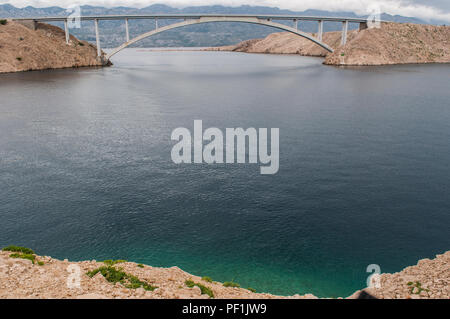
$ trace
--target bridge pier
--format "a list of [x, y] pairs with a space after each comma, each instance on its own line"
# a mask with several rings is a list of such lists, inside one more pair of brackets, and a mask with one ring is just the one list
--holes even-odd
[[101, 52], [100, 41], [99, 34], [98, 19], [94, 19], [95, 29], [96, 38], [97, 52], [97, 56], [100, 57], [101, 57]]
[[321, 41], [322, 41], [323, 35], [323, 20], [319, 20], [318, 23], [319, 23], [318, 28], [318, 40]]
[[126, 37], [126, 42], [129, 42], [130, 41], [129, 30], [129, 26], [128, 19], [125, 19], [125, 23]]
[[293, 20], [294, 24], [294, 27], [297, 31], [298, 29], [298, 20], [296, 19]]
[[342, 31], [341, 44], [343, 46], [346, 44], [347, 40], [348, 26], [349, 22], [347, 20], [343, 22], [343, 27]]
[[65, 37], [66, 44], [69, 44], [70, 36], [68, 25], [68, 21], [66, 20], [64, 20]]
[[159, 28], [158, 23], [158, 19], [155, 19], [155, 29], [158, 29]]

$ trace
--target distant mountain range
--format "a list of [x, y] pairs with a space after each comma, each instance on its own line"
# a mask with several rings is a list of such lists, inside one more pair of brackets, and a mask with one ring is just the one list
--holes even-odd
[[[141, 41], [136, 46], [143, 47], [180, 47], [184, 46], [191, 47], [217, 46], [234, 44], [251, 38], [262, 38], [273, 32], [280, 32], [275, 29], [269, 27], [239, 23], [216, 23], [191, 26], [176, 30], [168, 31]], [[259, 6], [242, 6], [238, 7], [218, 6], [197, 6], [180, 9], [161, 4], [155, 4], [144, 8], [118, 7], [109, 8], [94, 6], [81, 6], [81, 15], [160, 14], [195, 14], [199, 13], [220, 14], [262, 14], [326, 16], [361, 17], [351, 12], [332, 12], [316, 10], [310, 10], [298, 12], [271, 7]], [[9, 4], [0, 5], [0, 18], [18, 17], [61, 16], [67, 16], [66, 9], [59, 7], [36, 8], [31, 6], [17, 8]], [[114, 47], [124, 42], [125, 38], [125, 32], [123, 23], [118, 21], [101, 21], [100, 26], [101, 39], [103, 47]], [[71, 33], [83, 40], [94, 42], [95, 38], [94, 28], [92, 22], [82, 22], [82, 29], [72, 29]], [[130, 20], [130, 36], [132, 37], [154, 28], [154, 22], [149, 20]], [[388, 21], [416, 23], [426, 24], [427, 22], [414, 18], [382, 14], [381, 19]], [[317, 32], [317, 23], [311, 22], [303, 22], [299, 27], [306, 32]], [[340, 30], [341, 26], [339, 23], [325, 23], [324, 31]], [[173, 21], [158, 20], [159, 26], [172, 23]], [[430, 24], [445, 24], [439, 21], [431, 21]]]

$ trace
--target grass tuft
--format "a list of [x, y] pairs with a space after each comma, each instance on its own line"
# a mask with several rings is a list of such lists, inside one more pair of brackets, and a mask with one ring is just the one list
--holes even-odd
[[256, 293], [256, 289], [250, 287], [246, 289], [250, 291], [252, 291], [250, 292]]
[[240, 284], [236, 283], [232, 281], [228, 281], [230, 282], [224, 282], [223, 285], [225, 287], [229, 287], [240, 288]]
[[144, 268], [144, 266], [145, 265], [141, 264], [136, 265], [140, 268]]
[[125, 260], [105, 260], [102, 262], [109, 266], [112, 266], [119, 263], [124, 263], [128, 261]]
[[195, 286], [199, 287], [201, 291], [201, 294], [205, 294], [209, 296], [210, 298], [214, 298], [214, 294], [212, 290], [209, 288], [199, 283], [195, 283], [195, 282], [191, 280], [187, 280], [186, 279], [185, 284], [188, 288], [192, 288]]
[[213, 281], [210, 277], [206, 276], [205, 276], [201, 278], [202, 280], [207, 282], [212, 283]]

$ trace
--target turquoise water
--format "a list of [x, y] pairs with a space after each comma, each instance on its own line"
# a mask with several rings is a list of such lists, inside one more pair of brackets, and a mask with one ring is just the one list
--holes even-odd
[[[69, 70], [0, 75], [0, 215], [0, 245], [17, 244], [33, 247], [40, 254], [73, 260], [118, 258], [159, 266], [177, 266], [196, 275], [207, 275], [218, 281], [234, 280], [243, 286], [277, 294], [313, 293], [323, 297], [346, 296], [365, 286], [368, 264], [378, 264], [383, 272], [393, 272], [449, 249], [450, 195], [450, 116], [449, 65], [417, 65], [344, 69], [323, 66], [320, 59], [292, 56], [276, 56], [215, 52], [148, 52], [130, 49], [116, 55], [113, 68]], [[170, 158], [172, 130], [179, 127], [193, 128], [194, 119], [202, 119], [204, 127], [280, 127], [280, 172], [272, 176], [259, 175], [259, 165], [174, 165]]]

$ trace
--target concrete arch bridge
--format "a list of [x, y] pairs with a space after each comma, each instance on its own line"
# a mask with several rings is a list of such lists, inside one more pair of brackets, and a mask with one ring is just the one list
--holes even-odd
[[[360, 29], [364, 29], [368, 27], [370, 20], [358, 18], [324, 17], [302, 16], [272, 15], [215, 15], [207, 14], [185, 15], [167, 15], [159, 14], [157, 15], [137, 15], [91, 16], [47, 17], [11, 19], [35, 29], [37, 22], [64, 22], [66, 41], [68, 44], [70, 38], [69, 29], [69, 23], [73, 23], [77, 21], [93, 21], [95, 25], [95, 29], [97, 49], [97, 55], [108, 60], [117, 53], [131, 45], [141, 40], [166, 31], [191, 25], [220, 22], [235, 22], [257, 24], [271, 27], [298, 35], [311, 41], [332, 53], [333, 49], [323, 41], [323, 28], [324, 22], [342, 22], [342, 31], [341, 44], [345, 45], [347, 38], [349, 23], [358, 23]], [[119, 46], [103, 57], [101, 49], [99, 23], [102, 20], [123, 20], [125, 25], [126, 42]], [[130, 39], [129, 27], [128, 22], [134, 19], [149, 19], [155, 21], [155, 28], [134, 38]], [[308, 33], [301, 31], [298, 23], [302, 21], [316, 21], [318, 24], [318, 31], [316, 37]], [[158, 26], [158, 20], [175, 20], [174, 23], [161, 27]], [[292, 26], [280, 22], [290, 21]]]

